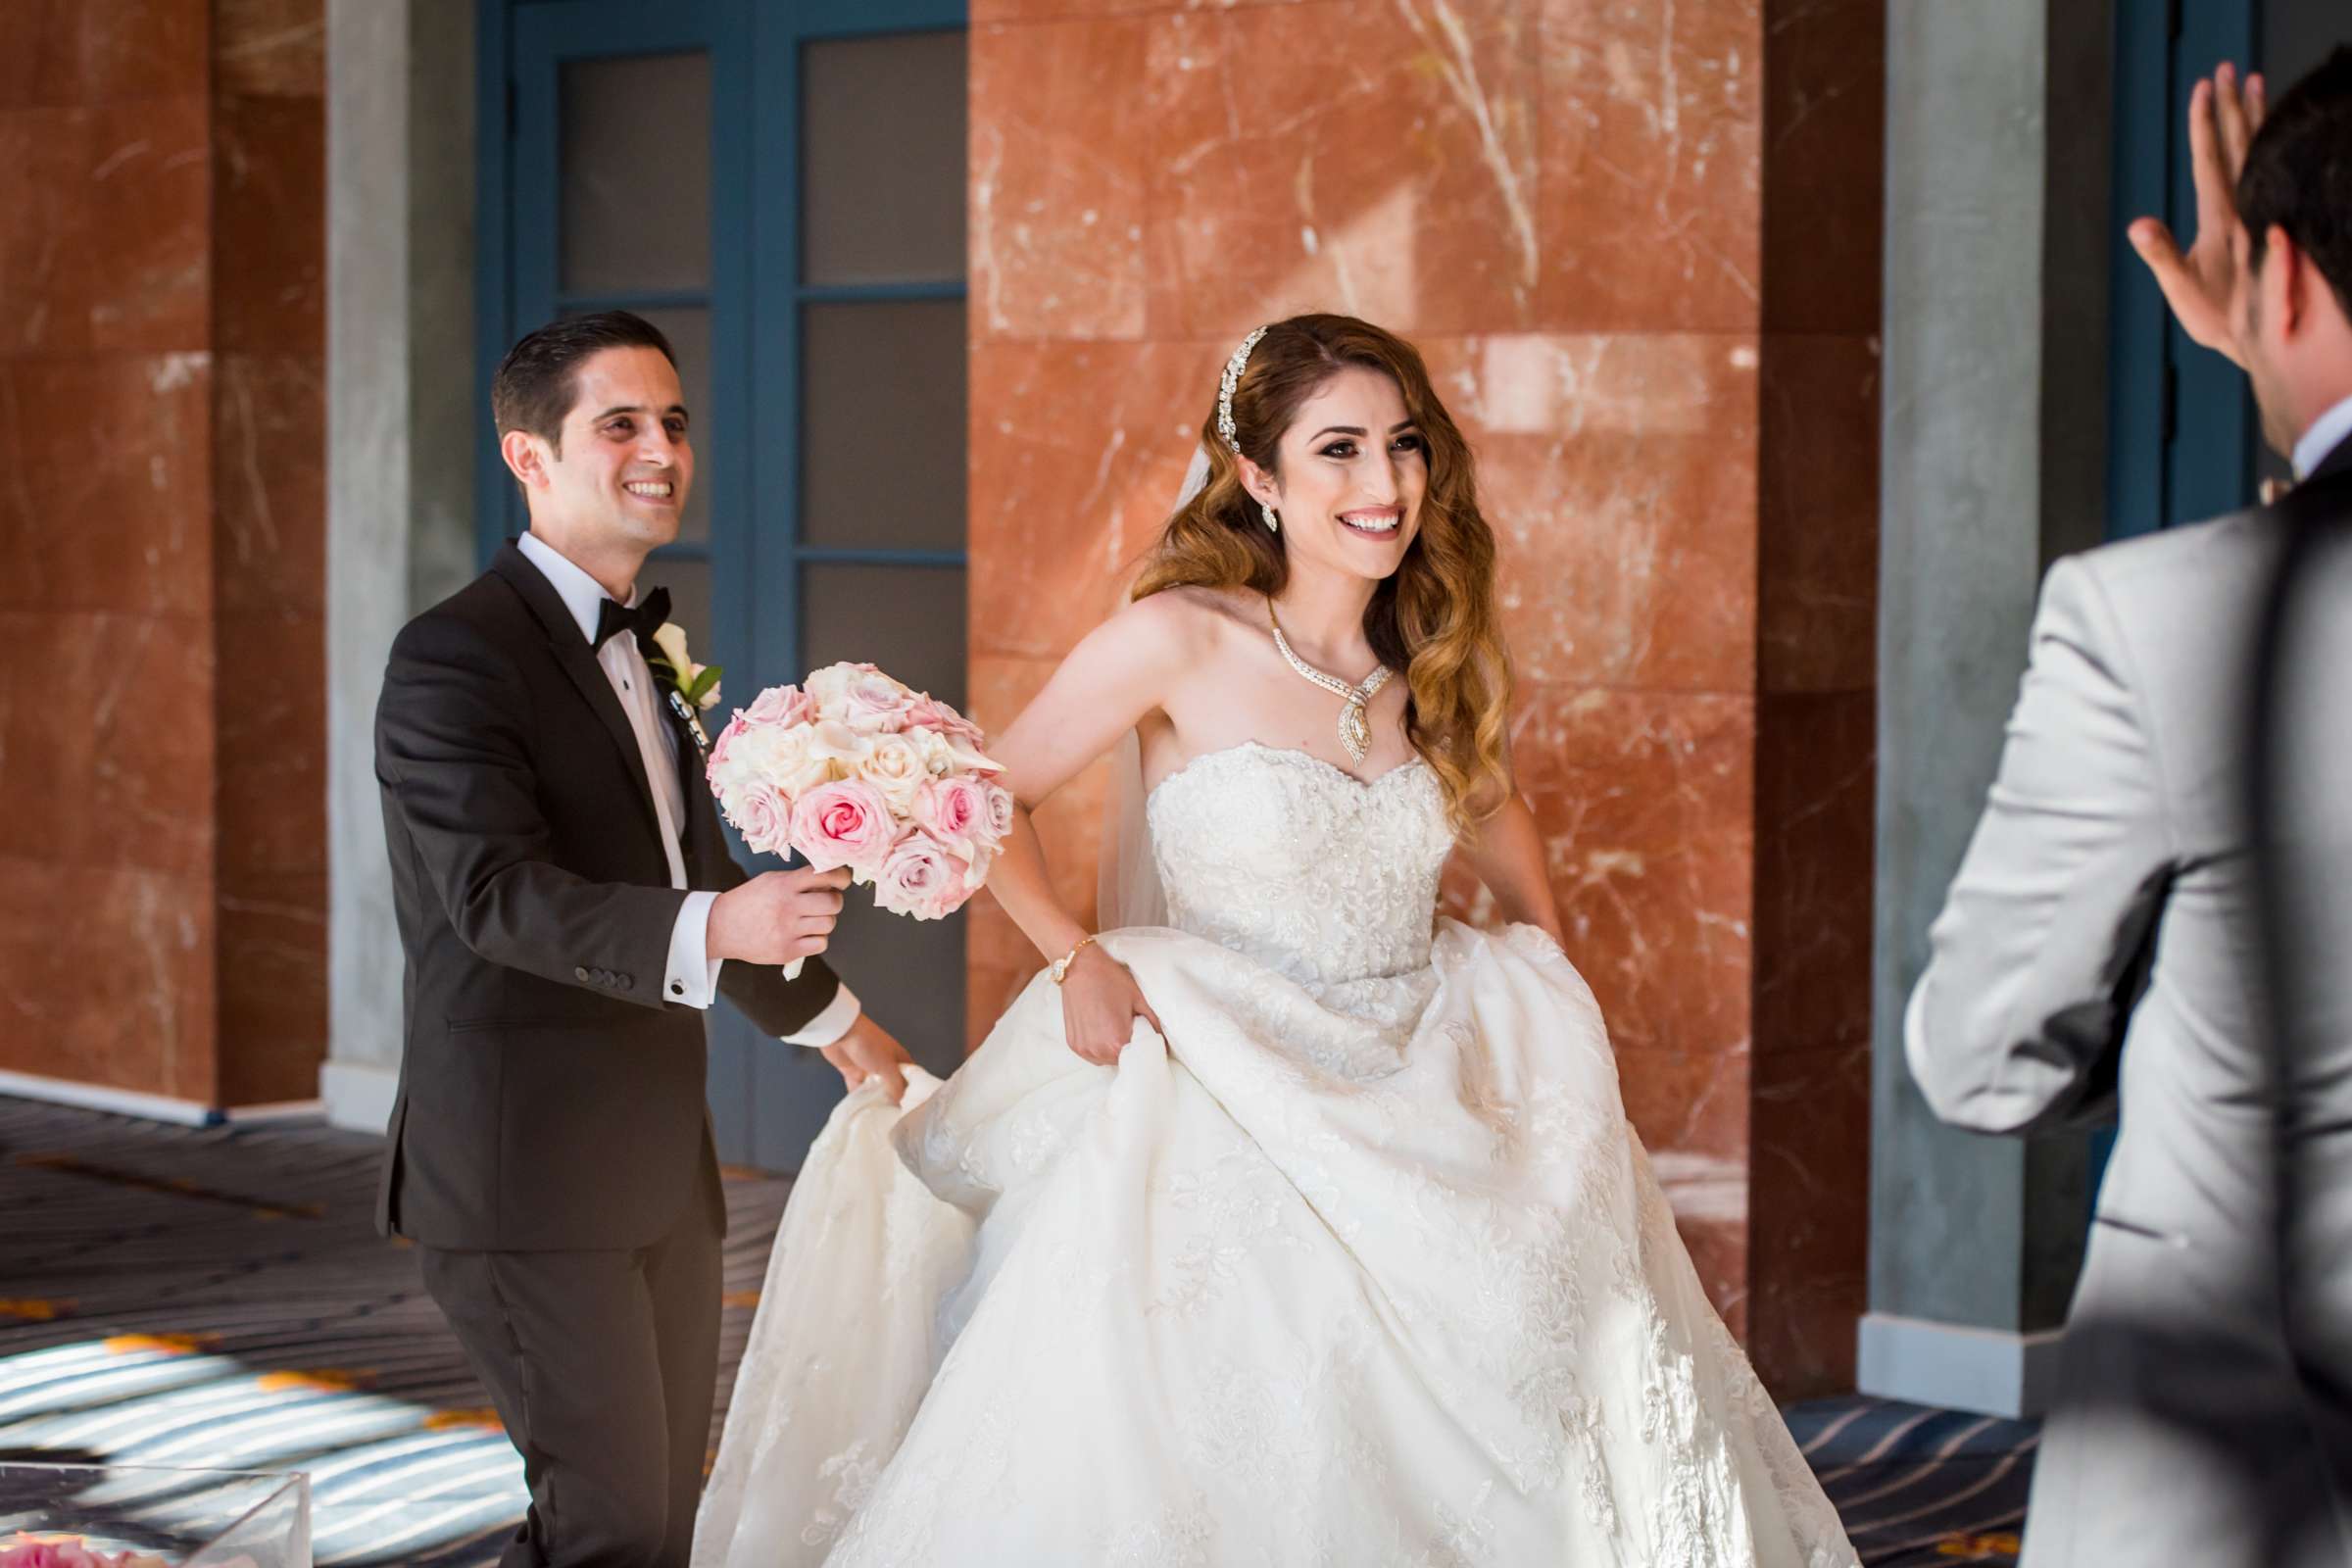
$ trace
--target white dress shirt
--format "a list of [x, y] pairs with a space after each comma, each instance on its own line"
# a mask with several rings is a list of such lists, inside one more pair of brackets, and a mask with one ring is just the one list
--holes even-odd
[[[633, 636], [614, 635], [594, 652], [631, 724], [650, 784], [673, 889], [688, 888], [681, 848], [686, 803], [678, 775], [676, 738], [663, 716], [656, 679]], [[708, 922], [717, 892], [689, 891], [671, 934], [662, 991], [666, 1001], [706, 1009], [715, 1001], [722, 960], [707, 957]], [[519, 551], [551, 582], [586, 640], [593, 646], [603, 601], [611, 597], [591, 575], [530, 532], [520, 537]], [[816, 1047], [830, 1045], [846, 1034], [862, 1009], [845, 983], [831, 1003], [800, 1030], [783, 1038], [786, 1043]], [[637, 601], [634, 586], [624, 609]]]
[[2338, 403], [2313, 422], [2296, 444], [2292, 457], [2293, 466], [2298, 480], [2304, 478], [2341, 443], [2352, 436], [2352, 397]]

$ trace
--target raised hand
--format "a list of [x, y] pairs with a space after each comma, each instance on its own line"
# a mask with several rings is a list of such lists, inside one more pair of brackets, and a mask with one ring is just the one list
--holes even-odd
[[2129, 237], [2156, 279], [2174, 315], [2192, 341], [2219, 352], [2243, 368], [2232, 303], [2243, 249], [2235, 203], [2236, 184], [2250, 143], [2267, 112], [2266, 87], [2259, 74], [2246, 78], [2241, 88], [2234, 67], [2225, 63], [2191, 91], [2188, 121], [2197, 212], [2197, 233], [2185, 255], [2161, 220], [2143, 217], [2130, 226]]
[[1145, 999], [1131, 972], [1098, 946], [1090, 945], [1080, 952], [1070, 965], [1061, 988], [1065, 1041], [1076, 1054], [1089, 1062], [1113, 1065], [1131, 1039], [1136, 1019], [1145, 1019], [1165, 1036], [1158, 1018]]
[[846, 1086], [854, 1091], [870, 1078], [878, 1079], [892, 1104], [902, 1103], [906, 1085], [904, 1071], [912, 1061], [902, 1045], [867, 1014], [860, 1014], [846, 1034], [832, 1044], [820, 1048], [820, 1054], [842, 1074]]
[[845, 868], [823, 872], [801, 868], [765, 872], [720, 895], [711, 907], [706, 935], [706, 951], [709, 957], [774, 965], [823, 953], [838, 917], [852, 874]]

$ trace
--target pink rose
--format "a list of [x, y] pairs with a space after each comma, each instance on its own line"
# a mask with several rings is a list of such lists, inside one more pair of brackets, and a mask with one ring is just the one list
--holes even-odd
[[953, 707], [922, 693], [912, 705], [906, 719], [907, 728], [929, 728], [947, 737], [966, 741], [974, 750], [984, 745], [985, 737], [981, 729], [959, 714]]
[[763, 690], [748, 710], [740, 710], [731, 724], [767, 725], [793, 725], [811, 721], [815, 717], [816, 704], [809, 694], [798, 686], [786, 685]]
[[968, 867], [965, 862], [920, 828], [909, 830], [891, 848], [875, 878], [875, 905], [879, 908], [924, 920], [939, 919], [958, 908], [970, 894], [965, 884]]
[[763, 782], [748, 781], [723, 791], [719, 797], [722, 810], [754, 853], [779, 853], [790, 846], [794, 818], [792, 804], [783, 794]]
[[987, 835], [992, 844], [1000, 844], [1012, 828], [1016, 802], [1011, 792], [1000, 785], [990, 784], [985, 786], [987, 809]]
[[873, 875], [891, 850], [897, 828], [887, 802], [876, 787], [858, 778], [824, 784], [804, 795], [793, 808], [790, 837], [793, 846], [814, 869], [827, 870], [847, 865], [859, 874]]
[[916, 822], [953, 853], [969, 856], [977, 839], [986, 838], [989, 820], [988, 785], [967, 777], [954, 776], [934, 779], [923, 785], [914, 797], [913, 815]]
[[889, 675], [869, 670], [857, 673], [843, 687], [837, 712], [829, 713], [854, 730], [863, 734], [896, 733], [905, 728], [915, 701], [914, 695]]

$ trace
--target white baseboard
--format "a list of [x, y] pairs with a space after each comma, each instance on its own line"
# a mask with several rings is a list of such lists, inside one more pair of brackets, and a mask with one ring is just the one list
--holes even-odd
[[1857, 1385], [1867, 1395], [2009, 1418], [2035, 1417], [2045, 1414], [2054, 1386], [2060, 1330], [2024, 1334], [1870, 1312], [1859, 1325]]
[[182, 1125], [205, 1126], [219, 1124], [224, 1118], [219, 1108], [195, 1102], [0, 1069], [0, 1094]]
[[398, 1093], [399, 1075], [397, 1069], [358, 1062], [329, 1060], [320, 1069], [320, 1095], [328, 1124], [339, 1128], [381, 1134], [387, 1130]]

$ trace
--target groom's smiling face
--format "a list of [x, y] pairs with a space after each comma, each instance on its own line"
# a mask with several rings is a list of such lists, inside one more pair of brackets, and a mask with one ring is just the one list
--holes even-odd
[[562, 427], [560, 444], [552, 449], [534, 440], [540, 477], [524, 476], [534, 524], [551, 523], [571, 536], [590, 531], [608, 546], [653, 549], [675, 540], [695, 472], [690, 421], [676, 369], [660, 350], [635, 346], [604, 349], [580, 363], [575, 373], [575, 396]]

